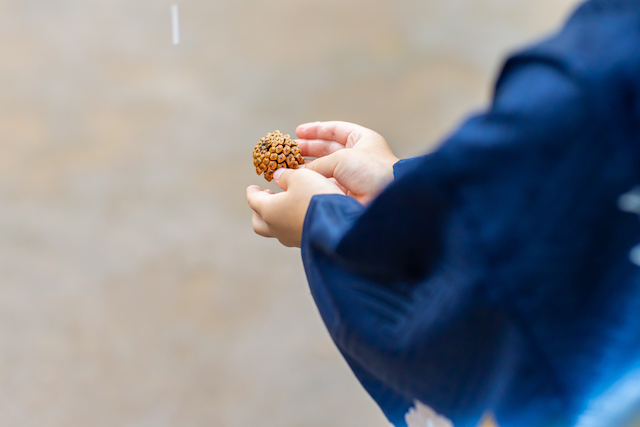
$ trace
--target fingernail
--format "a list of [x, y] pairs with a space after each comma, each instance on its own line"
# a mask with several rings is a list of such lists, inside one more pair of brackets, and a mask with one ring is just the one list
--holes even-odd
[[275, 171], [274, 170], [273, 177], [276, 181], [279, 180], [280, 177], [284, 170], [284, 168], [280, 168]]

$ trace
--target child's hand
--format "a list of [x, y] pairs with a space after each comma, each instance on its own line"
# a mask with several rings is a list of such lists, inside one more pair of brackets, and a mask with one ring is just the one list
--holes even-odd
[[286, 191], [275, 194], [270, 190], [261, 190], [259, 186], [252, 185], [247, 188], [247, 199], [250, 206], [254, 211], [252, 219], [253, 228], [256, 233], [265, 237], [275, 237], [285, 246], [296, 247], [300, 246], [305, 215], [311, 199], [315, 194], [345, 194], [334, 182], [315, 172], [304, 169], [292, 170], [294, 169], [277, 169], [274, 177], [278, 185]]
[[393, 178], [393, 166], [399, 159], [393, 154], [384, 138], [372, 130], [351, 123], [334, 121], [303, 124], [296, 129], [296, 133], [299, 138], [299, 146], [303, 156], [317, 157], [317, 159], [307, 164], [306, 169], [315, 171], [329, 178], [334, 178], [345, 193], [353, 197], [361, 203], [365, 204], [371, 201]]

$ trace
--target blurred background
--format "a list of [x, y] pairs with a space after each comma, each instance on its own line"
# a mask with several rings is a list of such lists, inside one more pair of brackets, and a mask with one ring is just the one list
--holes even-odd
[[246, 185], [267, 183], [255, 174], [250, 153], [261, 136], [274, 129], [293, 134], [297, 124], [309, 121], [337, 119], [356, 122], [381, 132], [401, 158], [431, 150], [463, 117], [486, 104], [496, 73], [508, 52], [538, 39], [561, 23], [575, 4], [574, 0], [179, 0], [181, 44], [172, 46], [170, 0], [0, 0], [0, 426], [56, 426], [387, 427], [383, 416], [356, 381], [330, 341], [309, 294], [298, 251], [253, 234], [245, 194]]

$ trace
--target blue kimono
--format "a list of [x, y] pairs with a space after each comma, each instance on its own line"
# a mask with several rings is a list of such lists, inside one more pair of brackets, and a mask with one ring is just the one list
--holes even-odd
[[621, 197], [640, 183], [640, 0], [592, 0], [582, 5], [556, 35], [508, 59], [498, 79], [492, 103], [484, 113], [470, 118], [432, 154], [399, 162], [395, 167], [395, 180], [366, 208], [350, 197], [324, 194], [313, 197], [304, 222], [302, 256], [311, 291], [331, 336], [361, 383], [395, 426], [405, 426], [404, 414], [418, 400], [452, 420], [456, 427], [475, 426], [484, 411], [492, 411], [501, 427], [620, 427], [640, 413], [640, 268], [629, 255], [640, 242], [640, 224], [633, 198], [621, 209]]

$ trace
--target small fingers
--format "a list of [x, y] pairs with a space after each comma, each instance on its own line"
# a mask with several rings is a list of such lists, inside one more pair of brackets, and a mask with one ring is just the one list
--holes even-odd
[[329, 141], [334, 141], [344, 146], [350, 147], [365, 134], [372, 131], [359, 125], [351, 123], [339, 121], [330, 121], [328, 122], [321, 122], [309, 123], [298, 126], [296, 130], [296, 135], [301, 139], [305, 139], [310, 140], [317, 139]]
[[289, 178], [291, 174], [295, 173], [295, 170], [286, 168], [281, 168], [274, 171], [273, 177], [277, 185], [282, 189], [286, 191], [288, 187]]
[[259, 187], [255, 185], [252, 185], [247, 188], [246, 192], [247, 200], [251, 209], [252, 209], [259, 214], [261, 214], [264, 206], [264, 202], [270, 197], [274, 194], [271, 190], [263, 190]]
[[252, 216], [252, 224], [254, 232], [259, 235], [265, 237], [274, 237], [272, 234], [268, 225], [262, 218], [258, 213], [254, 212]]
[[315, 171], [328, 178], [333, 177], [335, 172], [336, 168], [342, 159], [344, 159], [346, 154], [348, 157], [348, 152], [344, 151], [342, 152], [338, 152], [328, 155], [324, 157], [320, 157], [305, 165], [307, 169]]
[[314, 157], [322, 157], [333, 153], [334, 152], [345, 148], [345, 146], [336, 141], [318, 140], [319, 139], [312, 140], [302, 139], [298, 141], [298, 145], [301, 151], [301, 155], [305, 156]]

